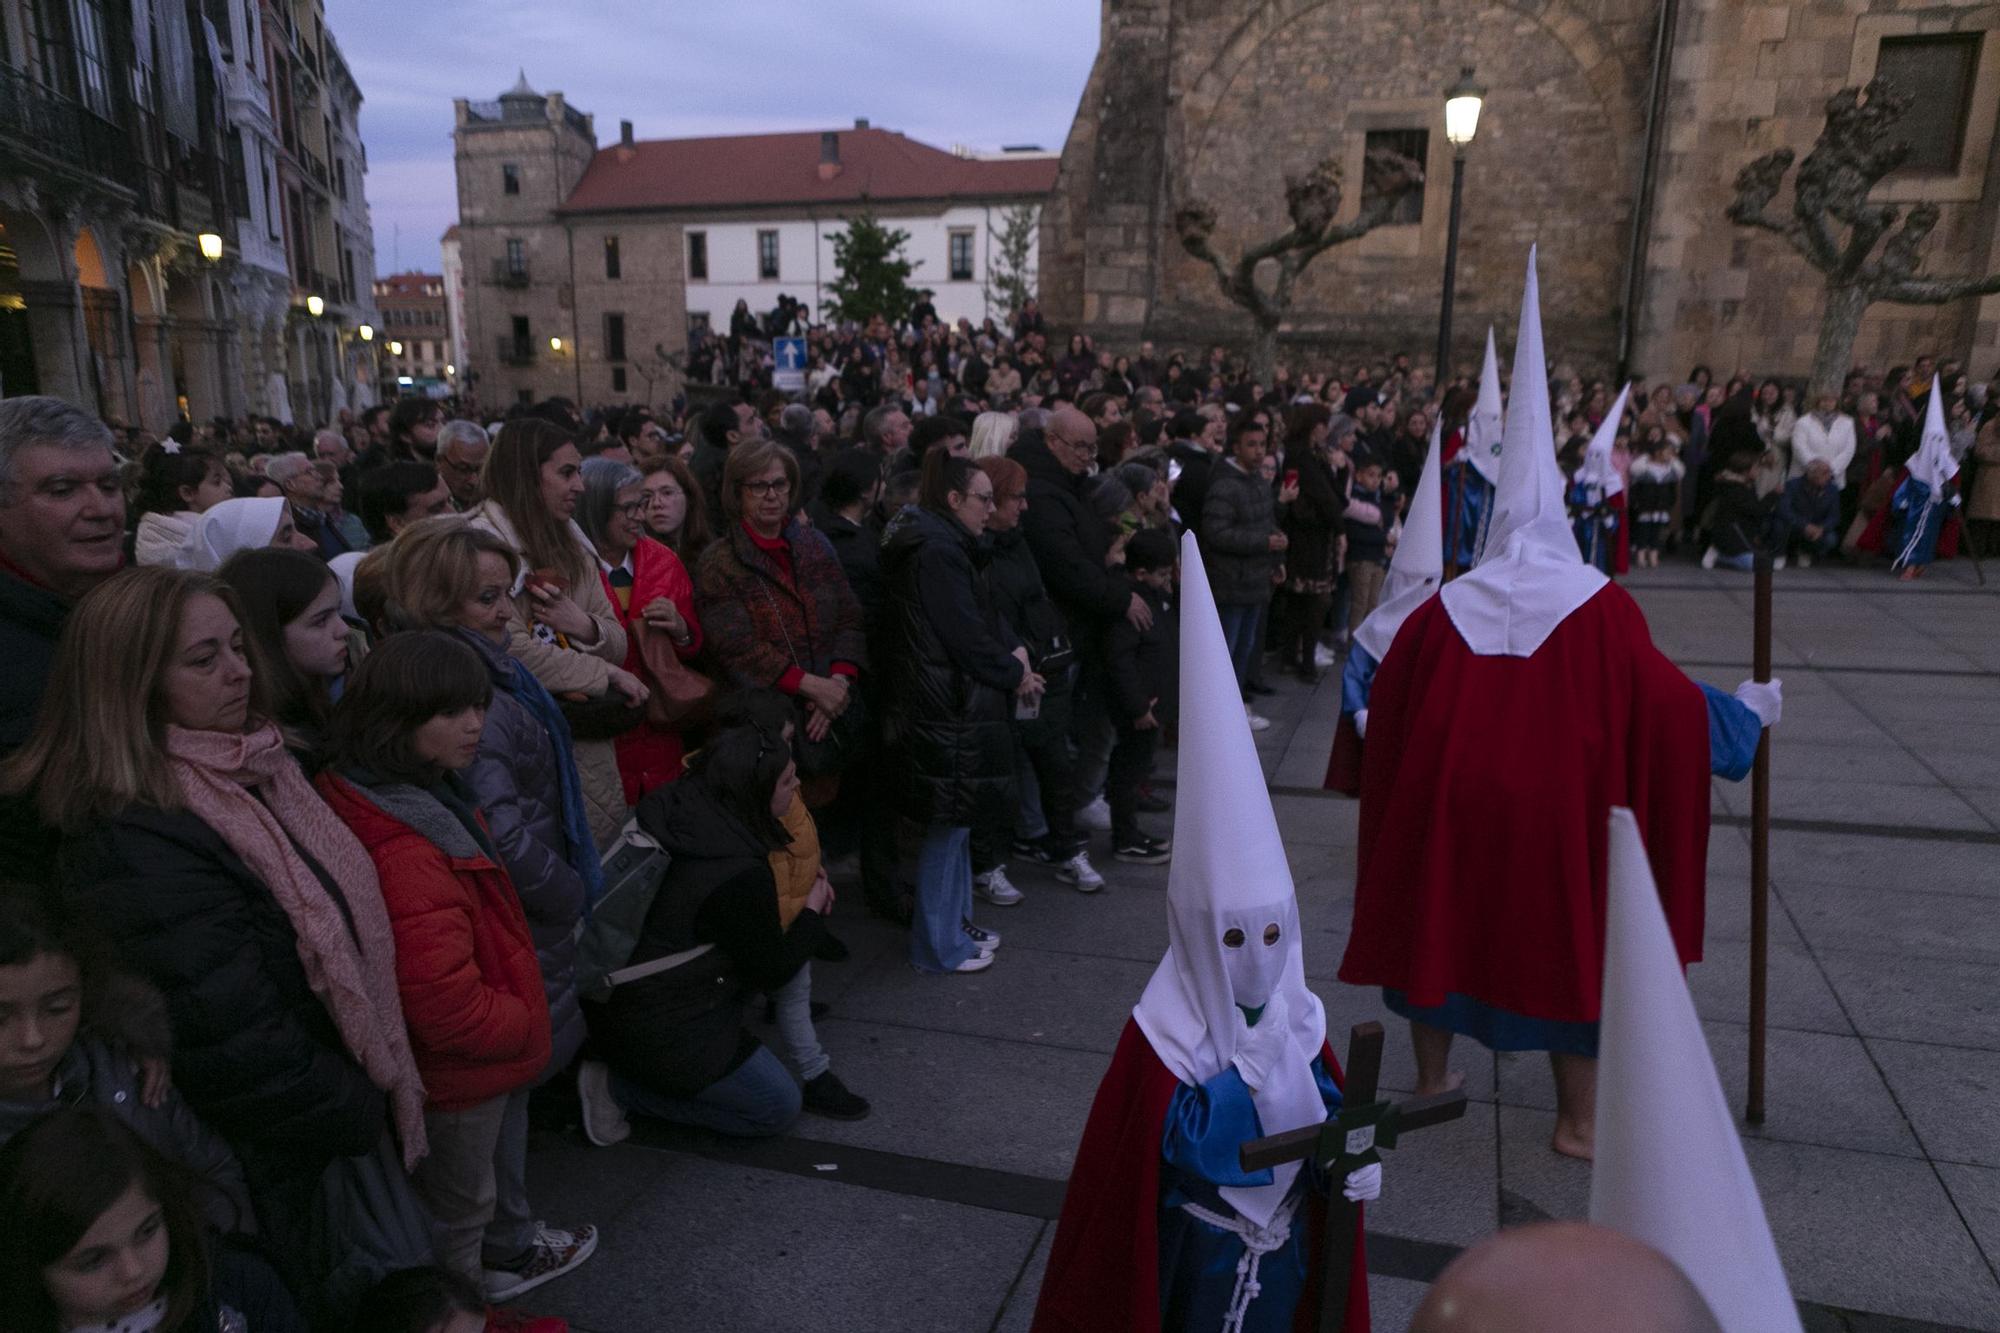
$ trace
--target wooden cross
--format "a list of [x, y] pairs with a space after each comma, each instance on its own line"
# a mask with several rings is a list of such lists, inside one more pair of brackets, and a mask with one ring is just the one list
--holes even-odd
[[1246, 1173], [1301, 1159], [1318, 1166], [1328, 1177], [1329, 1185], [1320, 1271], [1321, 1291], [1319, 1333], [1341, 1333], [1344, 1324], [1353, 1254], [1359, 1231], [1358, 1206], [1344, 1198], [1341, 1184], [1349, 1173], [1380, 1161], [1379, 1149], [1396, 1147], [1401, 1134], [1461, 1118], [1467, 1099], [1462, 1089], [1393, 1103], [1376, 1097], [1384, 1043], [1383, 1025], [1370, 1021], [1351, 1028], [1341, 1111], [1319, 1126], [1308, 1126], [1241, 1144], [1238, 1161]]

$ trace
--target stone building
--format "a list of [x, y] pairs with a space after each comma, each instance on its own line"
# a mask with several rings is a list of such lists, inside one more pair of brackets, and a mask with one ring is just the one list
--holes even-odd
[[625, 121], [618, 142], [599, 150], [592, 120], [555, 93], [536, 93], [523, 78], [493, 103], [457, 101], [455, 133], [459, 220], [447, 237], [453, 265], [463, 273], [461, 336], [466, 349], [460, 379], [488, 409], [560, 393], [582, 403], [661, 401], [679, 384], [671, 361], [684, 352], [691, 327], [726, 329], [738, 299], [761, 316], [785, 293], [818, 310], [835, 271], [832, 240], [863, 206], [910, 235], [905, 252], [917, 265], [911, 284], [931, 288], [941, 317], [982, 319], [995, 238], [1010, 209], [1038, 209], [1055, 179], [1056, 157], [1030, 148], [991, 154], [940, 150], [861, 121], [842, 131], [638, 141]]
[[263, 414], [318, 422], [341, 407], [373, 400], [371, 359], [354, 335], [372, 317], [372, 265], [357, 118], [361, 96], [324, 24], [322, 0], [149, 0], [131, 5], [94, 0], [0, 0], [0, 393], [52, 393], [124, 421], [162, 432], [179, 416]]
[[[1723, 216], [1738, 170], [1775, 147], [1811, 150], [1830, 94], [1882, 70], [1918, 100], [1902, 126], [1916, 151], [1875, 197], [1889, 203], [1937, 202], [1943, 216], [1926, 249], [1930, 273], [1959, 275], [2000, 271], [2000, 6], [1968, 0], [1481, 0], [1105, 0], [1100, 49], [1063, 154], [1061, 174], [1042, 225], [1043, 306], [1052, 321], [1129, 344], [1141, 336], [1183, 344], [1246, 340], [1249, 319], [1220, 295], [1213, 271], [1183, 253], [1172, 227], [1176, 209], [1198, 199], [1217, 211], [1216, 249], [1227, 256], [1285, 229], [1283, 181], [1331, 154], [1346, 169], [1345, 217], [1358, 211], [1368, 147], [1391, 146], [1425, 165], [1428, 183], [1394, 224], [1324, 253], [1303, 277], [1280, 343], [1295, 357], [1408, 349], [1425, 363], [1436, 339], [1452, 167], [1443, 121], [1444, 90], [1468, 64], [1488, 91], [1477, 135], [1467, 154], [1453, 361], [1471, 361], [1489, 323], [1511, 332], [1527, 246], [1540, 242], [1543, 308], [1552, 355], [1604, 373], [1684, 374], [1696, 362], [1802, 378], [1812, 362], [1822, 279], [1778, 239], [1731, 225]], [[1926, 349], [1963, 358], [1983, 377], [2000, 361], [2000, 297], [1941, 306], [1874, 306], [1853, 354], [1877, 369]]]
[[374, 299], [382, 321], [376, 337], [381, 346], [381, 369], [385, 390], [445, 395], [455, 371], [450, 336], [444, 275], [410, 272], [381, 277], [374, 284]]

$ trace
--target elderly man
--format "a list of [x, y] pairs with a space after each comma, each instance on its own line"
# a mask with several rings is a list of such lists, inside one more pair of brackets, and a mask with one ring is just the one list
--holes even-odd
[[459, 419], [447, 423], [439, 430], [437, 441], [436, 468], [450, 492], [453, 502], [462, 510], [471, 508], [483, 498], [481, 479], [490, 444], [486, 430], [474, 421]]
[[1809, 568], [1815, 559], [1824, 557], [1836, 549], [1840, 536], [1840, 495], [1832, 465], [1824, 458], [1815, 457], [1807, 464], [1803, 474], [1788, 481], [1779, 499], [1777, 515], [1784, 542], [1784, 552], [1802, 568]]
[[864, 417], [862, 423], [862, 445], [885, 460], [895, 457], [907, 447], [913, 427], [911, 419], [901, 406], [891, 403], [884, 403], [870, 410]]
[[[0, 401], [0, 661], [0, 753], [12, 752], [28, 738], [44, 691], [58, 636], [74, 602], [121, 568], [125, 507], [110, 431], [97, 419], [52, 396], [23, 396]], [[11, 878], [33, 882], [50, 868], [55, 842], [23, 798], [7, 798], [0, 802], [0, 860]]]
[[320, 461], [329, 462], [337, 469], [346, 467], [354, 458], [353, 451], [339, 430], [331, 428], [323, 428], [314, 433], [314, 457]]
[[329, 487], [312, 460], [299, 451], [272, 456], [266, 468], [266, 478], [278, 485], [290, 504], [297, 534], [311, 540], [322, 559], [329, 559], [349, 551], [349, 545], [327, 512]]

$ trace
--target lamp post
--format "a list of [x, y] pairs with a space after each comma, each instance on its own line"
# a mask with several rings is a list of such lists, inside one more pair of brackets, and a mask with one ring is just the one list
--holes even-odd
[[1453, 149], [1453, 168], [1445, 264], [1436, 360], [1436, 388], [1441, 394], [1448, 381], [1450, 351], [1462, 193], [1466, 151], [1476, 133], [1485, 90], [1473, 81], [1473, 66], [1464, 66], [1456, 83], [1447, 90], [1445, 106], [1445, 133]]
[[220, 261], [224, 252], [223, 236], [213, 232], [203, 232], [198, 235], [198, 243], [199, 251], [203, 258], [212, 264]]

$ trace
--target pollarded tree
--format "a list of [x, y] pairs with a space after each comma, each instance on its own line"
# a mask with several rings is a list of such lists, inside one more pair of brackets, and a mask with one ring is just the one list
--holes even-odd
[[[1292, 306], [1296, 281], [1313, 260], [1331, 246], [1358, 238], [1389, 219], [1404, 196], [1424, 184], [1424, 172], [1416, 162], [1389, 149], [1370, 150], [1359, 214], [1349, 223], [1335, 223], [1343, 198], [1343, 172], [1332, 157], [1323, 160], [1303, 177], [1285, 177], [1286, 206], [1292, 225], [1284, 233], [1247, 247], [1233, 262], [1216, 253], [1210, 241], [1217, 221], [1214, 210], [1199, 200], [1190, 200], [1175, 214], [1176, 231], [1185, 251], [1212, 266], [1223, 295], [1250, 314], [1255, 327], [1250, 369], [1260, 382], [1269, 383], [1275, 363], [1278, 330]], [[1260, 281], [1260, 269], [1267, 264], [1275, 265], [1269, 286]]]
[[864, 324], [879, 314], [893, 325], [906, 318], [916, 296], [908, 281], [916, 266], [902, 251], [910, 233], [901, 229], [885, 227], [869, 210], [851, 217], [846, 228], [832, 237], [836, 274], [826, 285], [831, 298], [825, 303], [832, 318]]
[[2000, 275], [1977, 278], [1924, 275], [1920, 248], [1940, 218], [1935, 204], [1918, 203], [1905, 215], [1897, 205], [1869, 203], [1868, 194], [1908, 156], [1909, 145], [1890, 136], [1912, 100], [1880, 77], [1861, 88], [1847, 87], [1827, 99], [1825, 127], [1794, 178], [1790, 216], [1774, 216], [1768, 211], [1795, 156], [1790, 148], [1778, 148], [1744, 167], [1735, 181], [1736, 196], [1725, 212], [1731, 222], [1780, 235], [1824, 277], [1825, 301], [1811, 376], [1811, 393], [1839, 392], [1850, 369], [1852, 350], [1864, 312], [1874, 302], [1933, 305], [2000, 291]]

